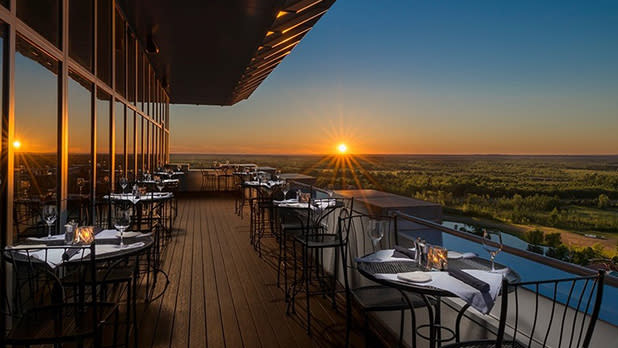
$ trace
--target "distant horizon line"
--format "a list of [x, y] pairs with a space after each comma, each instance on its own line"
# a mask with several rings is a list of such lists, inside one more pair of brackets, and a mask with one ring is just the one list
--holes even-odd
[[213, 153], [171, 152], [170, 155], [215, 155], [219, 156], [223, 155], [234, 156], [542, 156], [546, 157], [555, 156], [576, 157], [580, 156], [589, 157], [598, 157], [602, 156], [607, 157], [618, 157], [618, 153], [611, 153], [603, 154], [595, 153], [585, 154], [567, 153], [563, 154], [541, 153], [352, 153], [343, 155], [339, 154], [319, 153]]

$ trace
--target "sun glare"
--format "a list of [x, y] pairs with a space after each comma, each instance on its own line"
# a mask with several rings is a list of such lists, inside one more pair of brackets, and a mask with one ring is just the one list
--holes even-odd
[[338, 153], [339, 152], [341, 154], [345, 154], [347, 152], [348, 148], [346, 144], [342, 143], [337, 146]]
[[15, 150], [19, 150], [21, 147], [21, 142], [19, 140], [15, 140], [13, 143], [13, 147]]

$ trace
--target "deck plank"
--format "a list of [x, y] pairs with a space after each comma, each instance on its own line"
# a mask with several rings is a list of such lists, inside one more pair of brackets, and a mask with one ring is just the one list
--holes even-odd
[[245, 347], [245, 344], [250, 344], [254, 342], [243, 342], [243, 334], [248, 333], [244, 330], [252, 330], [253, 323], [247, 321], [243, 315], [241, 324], [247, 324], [241, 329], [238, 319], [238, 316], [243, 314], [245, 307], [234, 307], [233, 296], [228, 279], [228, 271], [225, 266], [224, 259], [228, 255], [222, 251], [215, 229], [214, 218], [209, 210], [202, 213], [207, 215], [207, 228], [201, 232], [206, 234], [210, 241], [210, 251], [213, 262], [213, 269], [212, 278], [216, 280], [216, 288], [220, 309], [224, 337], [226, 346], [233, 347]]
[[[170, 284], [164, 295], [156, 301], [140, 306], [139, 321], [140, 347], [331, 347], [342, 346], [345, 333], [345, 323], [343, 313], [334, 311], [327, 300], [315, 295], [311, 300], [313, 335], [306, 335], [304, 299], [301, 295], [297, 300], [297, 313], [287, 315], [283, 289], [276, 287], [276, 253], [278, 249], [275, 239], [264, 239], [263, 254], [261, 259], [249, 244], [249, 219], [242, 220], [234, 214], [234, 203], [230, 197], [188, 197], [179, 200], [174, 236], [164, 252], [162, 268], [169, 274]], [[354, 334], [353, 346], [363, 346], [357, 330]], [[158, 283], [156, 289], [162, 289], [162, 285]], [[339, 309], [343, 308], [340, 298]]]
[[185, 347], [189, 345], [190, 339], [193, 333], [190, 329], [190, 320], [193, 309], [193, 304], [191, 296], [192, 284], [195, 278], [200, 277], [193, 270], [194, 248], [195, 240], [199, 235], [189, 231], [195, 231], [196, 225], [195, 216], [196, 218], [196, 201], [191, 199], [188, 203], [188, 217], [186, 222], [186, 231], [185, 242], [181, 254], [182, 256], [179, 265], [177, 288], [177, 292], [175, 297], [174, 310], [175, 313], [172, 328], [172, 334], [170, 347]]

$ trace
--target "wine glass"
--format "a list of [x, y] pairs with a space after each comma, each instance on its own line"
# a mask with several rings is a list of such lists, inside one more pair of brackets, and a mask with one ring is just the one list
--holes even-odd
[[[491, 233], [484, 229], [483, 230], [483, 237], [482, 241], [483, 243], [483, 247], [490, 255], [491, 267], [491, 271], [495, 273], [495, 258], [498, 253], [503, 249], [503, 245], [501, 233]], [[497, 242], [498, 246], [495, 246], [489, 243], [492, 241], [492, 235], [497, 236]]]
[[283, 200], [285, 201], [287, 198], [287, 194], [289, 191], [290, 187], [288, 183], [285, 183], [283, 186], [282, 193], [283, 191]]
[[165, 187], [165, 185], [163, 181], [160, 177], [157, 177], [155, 180], [155, 184], [160, 193]]
[[46, 223], [48, 227], [48, 239], [52, 239], [52, 227], [54, 224], [57, 218], [57, 210], [55, 205], [45, 205], [43, 208], [43, 216]]
[[333, 184], [329, 184], [327, 187], [328, 191], [327, 192], [330, 199], [331, 197], [331, 200], [334, 195], [334, 186]]
[[83, 192], [84, 187], [86, 183], [86, 179], [82, 177], [78, 177], [76, 180], [76, 182], [78, 186], [79, 190], [79, 191], [80, 196]]
[[119, 231], [120, 235], [120, 241], [119, 248], [123, 248], [125, 247], [123, 239], [123, 234], [126, 229], [130, 227], [131, 217], [130, 210], [123, 206], [117, 206], [115, 210], [114, 227]]
[[378, 246], [380, 242], [384, 235], [384, 232], [381, 225], [379, 221], [374, 220], [370, 220], [369, 231], [368, 229], [368, 234], [372, 242], [374, 249], [375, 250]]
[[122, 192], [124, 195], [125, 191], [125, 190], [128, 184], [128, 181], [126, 177], [124, 176], [123, 176], [119, 179], [119, 183], [122, 189]]

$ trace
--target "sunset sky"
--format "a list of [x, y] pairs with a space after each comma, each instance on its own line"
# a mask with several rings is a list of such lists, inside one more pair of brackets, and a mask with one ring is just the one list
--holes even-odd
[[171, 107], [172, 153], [332, 153], [342, 141], [355, 153], [444, 153], [618, 154], [618, 1], [460, 1], [338, 0], [316, 26], [249, 99], [230, 107], [176, 105]]

